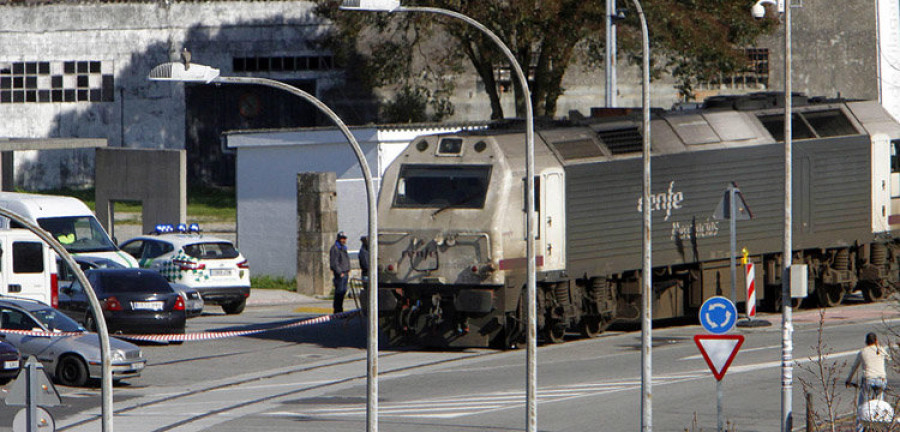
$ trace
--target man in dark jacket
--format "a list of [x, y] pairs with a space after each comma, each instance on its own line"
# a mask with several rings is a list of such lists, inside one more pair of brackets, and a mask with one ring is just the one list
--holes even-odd
[[337, 234], [337, 238], [330, 250], [330, 268], [334, 276], [333, 282], [335, 291], [333, 303], [334, 313], [343, 312], [343, 305], [344, 297], [347, 291], [348, 277], [351, 266], [346, 244], [347, 240], [347, 236], [342, 231]]
[[369, 271], [369, 252], [368, 237], [363, 235], [360, 239], [361, 245], [358, 256], [361, 273], [363, 279], [366, 280], [368, 279]]

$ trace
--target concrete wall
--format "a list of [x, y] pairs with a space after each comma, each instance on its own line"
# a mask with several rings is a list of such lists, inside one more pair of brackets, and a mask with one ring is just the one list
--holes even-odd
[[[869, 100], [878, 99], [878, 73], [876, 9], [876, 3], [888, 3], [883, 0], [844, 0], [840, 1], [814, 1], [794, 2], [795, 6], [792, 10], [792, 90], [812, 96], [842, 97]], [[782, 91], [784, 84], [784, 37], [783, 26], [770, 36], [762, 39], [758, 45], [769, 49], [770, 90]]]
[[187, 195], [186, 190], [186, 156], [184, 150], [120, 149], [96, 149], [96, 214], [99, 221], [111, 236], [115, 237], [113, 220], [114, 214], [113, 201], [142, 201], [142, 232], [147, 233], [152, 231], [157, 224], [177, 224], [186, 222]]

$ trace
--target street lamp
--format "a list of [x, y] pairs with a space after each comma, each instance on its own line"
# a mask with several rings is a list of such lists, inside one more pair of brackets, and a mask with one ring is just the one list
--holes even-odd
[[[349, 142], [356, 156], [365, 181], [368, 207], [368, 234], [371, 262], [378, 262], [378, 243], [376, 197], [371, 173], [364, 155], [356, 139], [341, 119], [326, 105], [309, 93], [279, 81], [264, 78], [250, 77], [222, 77], [218, 69], [185, 61], [185, 63], [168, 62], [154, 67], [147, 78], [154, 81], [168, 81], [202, 83], [208, 84], [213, 83], [242, 84], [260, 85], [280, 89], [300, 97], [313, 104], [336, 124]], [[378, 272], [372, 272], [369, 276], [371, 290], [368, 295], [367, 378], [367, 425], [377, 424], [378, 368], [378, 304], [377, 300]]]
[[757, 19], [765, 17], [765, 9], [763, 5], [776, 5], [779, 13], [783, 15], [784, 33], [784, 183], [784, 238], [782, 262], [782, 366], [782, 407], [781, 432], [788, 432], [792, 430], [792, 340], [790, 271], [792, 262], [792, 127], [791, 30], [791, 14], [789, 0], [758, 0], [751, 9], [752, 16]]
[[632, 0], [635, 7], [641, 24], [642, 42], [642, 160], [643, 167], [642, 208], [642, 269], [641, 278], [642, 282], [641, 357], [642, 370], [641, 389], [641, 427], [643, 432], [652, 432], [652, 301], [653, 297], [652, 282], [652, 218], [650, 198], [651, 192], [651, 141], [650, 118], [650, 60], [649, 33], [645, 15], [639, 0]]
[[461, 20], [477, 28], [496, 43], [513, 67], [522, 90], [526, 111], [526, 250], [527, 272], [526, 292], [527, 300], [527, 340], [526, 427], [527, 432], [535, 432], [537, 424], [536, 389], [537, 362], [536, 311], [536, 266], [534, 244], [534, 131], [533, 108], [527, 79], [521, 67], [509, 48], [496, 34], [482, 24], [467, 16], [451, 10], [431, 7], [403, 7], [398, 0], [344, 0], [341, 9], [346, 10], [390, 12], [422, 12], [440, 14]]

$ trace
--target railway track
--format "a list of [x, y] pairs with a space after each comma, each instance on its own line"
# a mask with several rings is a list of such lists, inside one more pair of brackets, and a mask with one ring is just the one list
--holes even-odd
[[[366, 356], [362, 353], [321, 362], [266, 371], [246, 375], [230, 380], [220, 380], [202, 383], [197, 388], [174, 392], [164, 392], [119, 402], [114, 406], [114, 427], [120, 430], [157, 432], [183, 430], [202, 430], [238, 416], [259, 412], [277, 404], [280, 399], [300, 397], [315, 397], [364, 384], [366, 377]], [[382, 353], [379, 358], [381, 371], [380, 378], [426, 370], [502, 354], [498, 351], [484, 350], [453, 353], [397, 352]], [[76, 432], [98, 430], [100, 419], [98, 407], [57, 421], [57, 430]], [[357, 398], [364, 407], [366, 398], [364, 393]]]

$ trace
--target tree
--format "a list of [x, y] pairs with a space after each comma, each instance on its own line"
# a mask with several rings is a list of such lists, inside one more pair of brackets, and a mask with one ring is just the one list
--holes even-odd
[[[359, 47], [368, 59], [366, 76], [376, 85], [397, 85], [411, 87], [437, 85], [434, 95], [446, 94], [453, 87], [446, 78], [448, 72], [459, 71], [462, 57], [469, 61], [484, 84], [492, 106], [492, 119], [504, 118], [496, 76], [497, 67], [508, 68], [508, 63], [490, 39], [468, 24], [430, 14], [386, 14], [338, 12], [339, 0], [320, 0], [316, 12], [336, 23], [327, 44], [345, 52], [348, 47]], [[598, 1], [572, 0], [409, 0], [404, 5], [432, 6], [453, 10], [471, 17], [491, 29], [505, 42], [527, 74], [536, 116], [555, 116], [557, 99], [563, 94], [562, 80], [568, 68], [577, 61], [593, 66], [603, 60], [605, 3]], [[755, 21], [750, 15], [747, 0], [643, 0], [643, 5], [650, 30], [654, 76], [669, 72], [678, 80], [680, 89], [689, 96], [696, 81], [737, 71], [747, 65], [743, 49], [761, 34], [775, 28], [775, 20]], [[636, 63], [640, 60], [640, 29], [636, 14], [631, 12], [619, 28], [619, 49], [624, 57]], [[524, 102], [518, 81], [513, 79], [517, 116], [524, 116]], [[633, 6], [629, 0], [619, 0], [621, 6]]]

